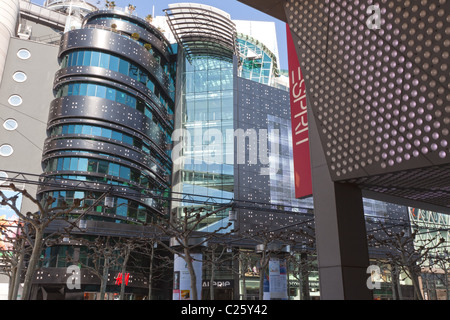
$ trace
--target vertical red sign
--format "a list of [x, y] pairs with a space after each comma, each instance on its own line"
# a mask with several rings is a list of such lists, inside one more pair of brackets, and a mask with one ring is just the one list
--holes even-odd
[[297, 54], [291, 33], [288, 24], [286, 26], [289, 71], [290, 91], [291, 119], [292, 126], [293, 146], [294, 169], [295, 175], [295, 194], [296, 198], [303, 198], [312, 195], [312, 187], [311, 170], [309, 140], [305, 83], [301, 72]]

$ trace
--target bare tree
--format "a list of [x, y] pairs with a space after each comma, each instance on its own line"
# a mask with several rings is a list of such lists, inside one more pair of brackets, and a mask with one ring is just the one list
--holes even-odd
[[237, 257], [239, 265], [239, 277], [243, 284], [243, 300], [247, 300], [247, 294], [246, 279], [247, 273], [253, 273], [251, 266], [252, 257], [253, 251], [247, 250], [239, 250]]
[[170, 257], [159, 254], [159, 248], [158, 246], [159, 240], [153, 237], [152, 237], [141, 240], [143, 241], [143, 246], [139, 248], [140, 254], [148, 257], [149, 261], [147, 268], [141, 265], [138, 265], [138, 268], [142, 270], [143, 273], [148, 275], [148, 289], [147, 300], [152, 300], [154, 283], [158, 280], [161, 280], [162, 274], [165, 270], [173, 268], [173, 261]]
[[73, 243], [87, 248], [87, 261], [85, 262], [79, 260], [71, 256], [67, 256], [67, 261], [71, 263], [76, 263], [98, 278], [100, 282], [99, 296], [99, 300], [104, 300], [105, 298], [108, 281], [108, 275], [114, 267], [123, 266], [123, 263], [120, 262], [121, 258], [120, 250], [124, 248], [117, 239], [115, 239], [109, 236], [99, 236], [92, 240], [87, 238], [79, 238], [73, 239]]
[[445, 250], [441, 252], [430, 253], [426, 258], [429, 262], [429, 270], [437, 279], [441, 281], [445, 289], [446, 293], [446, 299], [450, 301], [450, 286], [449, 282], [450, 272], [449, 267], [450, 269], [450, 260], [449, 251]]
[[124, 281], [127, 273], [126, 273], [131, 255], [135, 250], [139, 249], [139, 252], [145, 245], [144, 239], [136, 238], [119, 238], [117, 242], [116, 249], [117, 249], [118, 257], [121, 261], [121, 274], [122, 280], [120, 284], [121, 286], [120, 291], [119, 300], [124, 300], [125, 292], [126, 281]]
[[215, 291], [214, 282], [215, 284], [216, 271], [220, 268], [225, 270], [224, 264], [235, 259], [235, 255], [229, 252], [230, 251], [228, 246], [217, 243], [210, 243], [204, 251], [206, 253], [204, 261], [206, 265], [209, 265], [210, 274], [209, 279], [209, 292], [210, 300], [215, 300]]
[[[40, 255], [46, 239], [44, 236], [46, 228], [55, 220], [65, 217], [76, 209], [80, 209], [83, 199], [74, 199], [72, 203], [65, 202], [60, 206], [53, 206], [56, 200], [49, 195], [41, 201], [39, 201], [24, 189], [19, 189], [12, 182], [9, 186], [10, 189], [18, 193], [14, 196], [8, 198], [4, 193], [0, 191], [0, 195], [1, 205], [8, 206], [18, 216], [20, 221], [26, 224], [30, 229], [26, 239], [28, 243], [32, 248], [27, 270], [25, 276], [22, 297], [23, 300], [29, 300], [30, 296], [32, 281], [35, 272], [38, 265]], [[22, 194], [23, 197], [29, 200], [36, 205], [38, 211], [34, 212], [28, 212], [24, 214], [19, 210], [17, 204], [18, 194]]]
[[275, 231], [271, 230], [267, 228], [262, 228], [257, 232], [248, 235], [248, 237], [254, 240], [258, 244], [256, 247], [256, 251], [259, 255], [259, 264], [260, 268], [259, 277], [259, 300], [263, 300], [264, 296], [264, 282], [266, 275], [267, 277], [266, 271], [269, 265], [271, 258], [282, 252], [282, 249], [287, 246], [285, 244], [287, 239], [286, 236], [291, 233], [286, 230], [279, 231]]
[[231, 222], [224, 226], [218, 228], [211, 232], [198, 232], [199, 226], [212, 216], [230, 207], [231, 204], [222, 206], [216, 210], [207, 210], [204, 208], [183, 208], [183, 216], [177, 217], [177, 216], [165, 219], [163, 218], [158, 223], [154, 224], [156, 228], [160, 230], [162, 234], [170, 238], [173, 245], [168, 244], [164, 241], [159, 241], [160, 244], [175, 255], [177, 255], [185, 261], [190, 274], [191, 290], [191, 300], [198, 300], [197, 284], [197, 277], [193, 265], [194, 258], [193, 253], [203, 247], [210, 240], [215, 237], [224, 237], [235, 231], [226, 231], [232, 224]]
[[382, 234], [376, 233], [369, 234], [368, 239], [371, 245], [385, 248], [387, 249], [386, 256], [392, 264], [404, 271], [405, 273], [412, 282], [414, 289], [414, 295], [416, 300], [423, 300], [419, 282], [419, 278], [423, 264], [431, 251], [432, 252], [445, 241], [443, 238], [438, 239], [432, 238], [422, 240], [419, 246], [416, 245], [416, 239], [419, 231], [417, 227], [413, 228], [412, 232], [407, 231], [409, 230], [399, 228], [395, 229], [390, 227], [383, 223], [381, 223], [379, 229]]
[[309, 285], [309, 275], [311, 271], [317, 266], [317, 259], [314, 250], [309, 248], [305, 248], [295, 251], [291, 252], [287, 259], [290, 274], [298, 281], [300, 290], [299, 300], [310, 300]]
[[3, 273], [9, 276], [9, 285], [8, 300], [16, 300], [17, 298], [20, 284], [20, 280], [24, 264], [25, 257], [30, 251], [30, 247], [25, 245], [26, 240], [24, 236], [25, 233], [23, 229], [25, 228], [24, 224], [17, 221], [0, 221], [0, 237], [3, 241], [0, 245], [0, 273]]

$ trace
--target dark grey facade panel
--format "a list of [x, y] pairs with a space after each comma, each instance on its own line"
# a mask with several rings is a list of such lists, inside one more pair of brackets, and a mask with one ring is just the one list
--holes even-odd
[[[292, 191], [294, 186], [289, 178], [294, 174], [290, 170], [291, 152], [289, 135], [290, 131], [290, 104], [289, 93], [275, 88], [236, 76], [235, 94], [234, 123], [235, 130], [252, 131], [257, 134], [258, 141], [247, 140], [244, 145], [235, 144], [234, 187], [235, 198], [238, 203], [248, 204], [248, 209], [244, 207], [238, 209], [238, 229], [250, 233], [265, 230], [286, 230], [286, 226], [293, 226], [288, 237], [290, 240], [305, 241], [302, 237], [295, 234], [298, 224], [312, 218], [311, 209], [297, 200], [292, 192], [285, 194], [285, 189]], [[264, 170], [270, 166], [262, 161], [260, 152], [261, 142], [267, 143], [261, 137], [261, 130], [268, 131], [274, 129], [276, 124], [284, 124], [285, 128], [279, 128], [279, 134], [278, 157], [279, 167], [268, 174]], [[245, 161], [241, 163], [237, 158], [244, 156]], [[253, 162], [256, 151], [256, 163]], [[270, 142], [266, 145], [270, 149]]]
[[[128, 128], [146, 136], [152, 136], [152, 133], [155, 128], [155, 123], [139, 111], [131, 108], [126, 105], [106, 99], [96, 97], [82, 96], [70, 96], [56, 99], [52, 101], [49, 112], [49, 124], [52, 124], [52, 122], [63, 118], [84, 118], [95, 119], [99, 121], [114, 123]], [[160, 135], [158, 139], [152, 141], [163, 149], [168, 145], [164, 135]]]
[[115, 25], [118, 32], [122, 32], [131, 35], [135, 33], [139, 35], [139, 39], [141, 39], [145, 42], [150, 44], [160, 52], [161, 52], [167, 61], [171, 61], [171, 53], [169, 49], [170, 47], [153, 34], [145, 29], [135, 25], [129, 23], [129, 22], [118, 19], [106, 19], [101, 21], [87, 21], [84, 25], [85, 28], [96, 28], [100, 29], [103, 27], [107, 30], [113, 30], [112, 25]]
[[89, 13], [85, 18], [83, 25], [87, 24], [91, 24], [92, 19], [107, 17], [112, 20], [116, 18], [118, 19], [122, 19], [123, 22], [129, 24], [128, 28], [132, 28], [137, 27], [142, 28], [149, 33], [159, 38], [163, 45], [170, 51], [170, 46], [169, 42], [165, 37], [163, 33], [151, 24], [150, 24], [145, 20], [135, 15], [132, 15], [120, 10], [99, 10]]
[[125, 75], [98, 67], [82, 66], [76, 67], [72, 66], [58, 71], [55, 75], [54, 86], [54, 90], [57, 90], [60, 86], [71, 82], [84, 81], [93, 82], [110, 86], [130, 93], [152, 105], [155, 113], [159, 115], [161, 122], [165, 124], [168, 128], [173, 128], [173, 124], [169, 120], [169, 116], [167, 110], [162, 106], [160, 101], [153, 92], [140, 82]]

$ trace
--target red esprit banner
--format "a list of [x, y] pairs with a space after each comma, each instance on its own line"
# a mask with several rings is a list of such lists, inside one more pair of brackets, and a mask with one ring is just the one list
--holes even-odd
[[303, 198], [312, 195], [312, 187], [311, 170], [309, 140], [305, 83], [301, 72], [297, 54], [290, 30], [288, 24], [286, 26], [288, 57], [290, 89], [291, 121], [292, 125], [293, 149], [295, 180], [295, 194], [296, 198]]

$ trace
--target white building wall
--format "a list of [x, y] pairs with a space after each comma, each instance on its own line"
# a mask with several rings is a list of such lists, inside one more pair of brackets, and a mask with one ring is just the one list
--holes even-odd
[[15, 35], [15, 31], [19, 12], [19, 0], [1, 0], [0, 3], [0, 82], [2, 78], [7, 56], [10, 38]]

